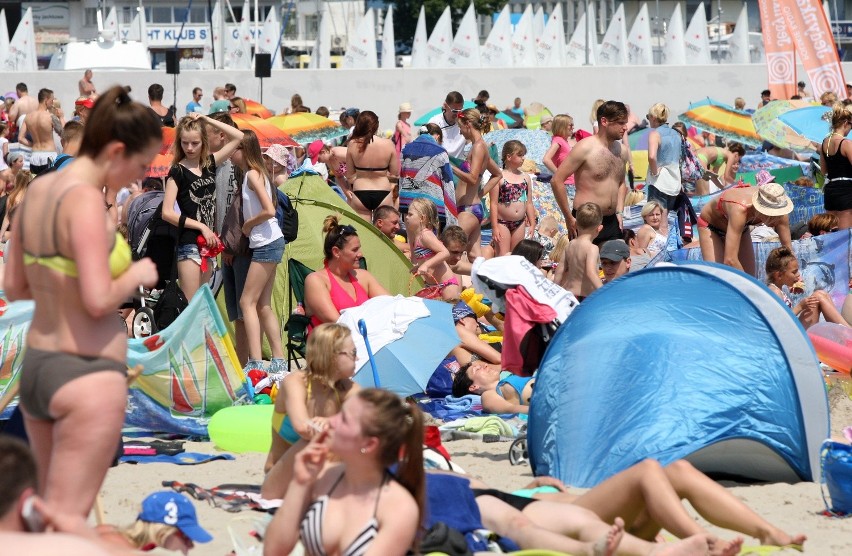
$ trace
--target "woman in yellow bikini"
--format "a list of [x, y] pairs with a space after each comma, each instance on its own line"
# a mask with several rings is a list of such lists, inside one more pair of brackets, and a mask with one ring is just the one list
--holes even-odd
[[106, 212], [105, 196], [142, 177], [161, 144], [160, 120], [147, 107], [132, 101], [123, 87], [114, 87], [100, 97], [92, 110], [76, 159], [63, 169], [34, 180], [12, 224], [14, 241], [10, 250], [4, 285], [9, 300], [34, 299], [35, 308], [22, 365], [20, 401], [29, 438], [38, 467], [40, 494], [53, 511], [81, 520], [87, 517], [118, 446], [127, 400], [126, 369], [127, 333], [116, 313], [118, 307], [142, 285], [149, 287], [157, 282], [156, 266], [147, 258], [132, 264], [128, 245], [116, 232]]
[[293, 457], [318, 432], [325, 430], [328, 418], [339, 412], [345, 400], [361, 387], [352, 381], [357, 355], [350, 331], [346, 326], [334, 323], [318, 325], [309, 335], [306, 350], [306, 369], [292, 372], [283, 379], [279, 393], [276, 399], [272, 422], [273, 440], [265, 468], [268, 472], [261, 491], [265, 498], [282, 498], [292, 475]]
[[[734, 142], [729, 142], [725, 148], [713, 146], [708, 146], [697, 149], [695, 153], [700, 163], [704, 169], [718, 174], [724, 164], [726, 168], [731, 166], [745, 155], [745, 149], [741, 144]], [[696, 182], [695, 195], [705, 195], [709, 193], [709, 181], [702, 179]]]

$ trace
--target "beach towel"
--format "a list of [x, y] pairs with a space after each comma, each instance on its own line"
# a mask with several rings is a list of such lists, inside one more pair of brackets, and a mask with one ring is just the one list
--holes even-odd
[[491, 416], [473, 417], [466, 420], [461, 427], [461, 430], [469, 432], [476, 432], [484, 435], [488, 434], [504, 436], [515, 436], [516, 433], [511, 426], [499, 417], [492, 415]]
[[503, 335], [503, 348], [501, 354], [501, 364], [503, 369], [521, 376], [531, 376], [538, 367], [550, 339], [557, 326], [552, 326], [550, 330], [543, 329], [541, 325], [552, 323], [557, 317], [556, 311], [548, 305], [538, 302], [529, 294], [523, 285], [507, 290], [505, 297], [506, 306]]
[[185, 452], [175, 455], [162, 454], [154, 455], [147, 455], [143, 454], [129, 455], [125, 454], [119, 460], [124, 463], [172, 463], [178, 465], [196, 465], [217, 460], [234, 460], [235, 456], [228, 454], [205, 454], [201, 453]]
[[162, 487], [171, 488], [177, 492], [186, 494], [200, 501], [207, 501], [213, 506], [233, 513], [248, 509], [262, 511], [274, 510], [280, 506], [282, 500], [267, 500], [260, 497], [260, 485], [225, 484], [209, 489], [201, 487], [194, 483], [183, 483], [176, 481], [162, 481]]
[[447, 408], [459, 411], [481, 410], [482, 407], [481, 396], [474, 394], [470, 394], [460, 397], [455, 397], [451, 395], [447, 395], [445, 398], [445, 404]]

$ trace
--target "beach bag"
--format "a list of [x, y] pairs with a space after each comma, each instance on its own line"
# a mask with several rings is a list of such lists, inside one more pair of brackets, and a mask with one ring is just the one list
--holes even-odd
[[287, 195], [282, 190], [277, 190], [277, 196], [276, 218], [280, 227], [286, 242], [290, 243], [296, 240], [298, 235], [298, 213]]
[[468, 556], [472, 555], [466, 541], [465, 535], [455, 529], [450, 527], [445, 523], [440, 521], [435, 523], [424, 533], [420, 543], [420, 551], [422, 554], [435, 553], [440, 553], [449, 554], [455, 556]]
[[227, 210], [223, 220], [221, 238], [224, 248], [225, 253], [233, 255], [246, 255], [249, 251], [249, 238], [243, 234], [242, 229], [244, 222], [242, 207], [242, 197], [240, 193], [234, 196], [231, 206]]
[[[409, 279], [409, 296], [413, 295], [417, 297], [425, 299], [440, 300], [442, 299], [442, 293], [445, 286], [441, 284], [427, 285], [417, 292], [412, 294], [413, 285], [417, 275], [416, 274], [412, 274]], [[430, 275], [432, 281], [436, 282], [435, 278]]]
[[686, 140], [682, 140], [680, 161], [681, 179], [681, 183], [692, 183], [700, 179], [703, 174], [703, 169], [694, 153]]
[[[176, 320], [176, 318], [188, 307], [188, 301], [177, 282], [177, 270], [178, 248], [179, 244], [176, 240], [174, 248], [174, 258], [170, 277], [167, 281], [154, 307], [153, 314], [157, 329], [162, 331]], [[178, 228], [178, 237], [180, 237], [184, 229], [185, 215], [181, 215]]]
[[824, 491], [821, 489], [826, 507], [830, 512], [844, 514], [852, 514], [852, 445], [827, 439], [822, 445], [821, 452], [822, 479], [827, 485], [830, 499], [830, 503], [826, 500]]

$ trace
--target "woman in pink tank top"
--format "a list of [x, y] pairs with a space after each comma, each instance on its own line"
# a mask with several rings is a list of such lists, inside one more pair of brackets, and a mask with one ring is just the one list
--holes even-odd
[[366, 270], [358, 268], [358, 262], [362, 256], [360, 240], [354, 227], [347, 225], [341, 225], [336, 215], [329, 215], [324, 221], [323, 230], [326, 234], [324, 244], [324, 268], [310, 274], [305, 280], [305, 304], [306, 314], [311, 317], [311, 327], [327, 322], [336, 322], [342, 310], [360, 305], [372, 297], [389, 294], [382, 285]]

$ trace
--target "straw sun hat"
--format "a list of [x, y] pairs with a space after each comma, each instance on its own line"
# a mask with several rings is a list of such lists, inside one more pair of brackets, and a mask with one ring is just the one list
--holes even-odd
[[759, 186], [753, 196], [753, 205], [755, 209], [762, 214], [769, 216], [779, 216], [788, 214], [793, 210], [794, 206], [792, 201], [787, 195], [783, 187], [777, 183], [769, 182]]

